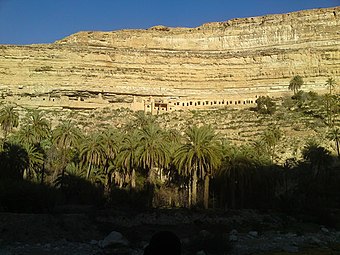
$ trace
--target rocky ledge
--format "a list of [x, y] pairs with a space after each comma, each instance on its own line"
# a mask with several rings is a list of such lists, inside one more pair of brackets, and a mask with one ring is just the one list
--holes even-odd
[[50, 44], [18, 46], [8, 45], [0, 45], [0, 92], [3, 96], [10, 95], [20, 95], [49, 93], [56, 89], [72, 91], [91, 91], [107, 93], [123, 93], [150, 95], [191, 96], [206, 94], [219, 95], [229, 95], [233, 89], [237, 93], [283, 93], [288, 91], [289, 79], [298, 74], [304, 77], [305, 83], [303, 90], [325, 90], [325, 81], [329, 76], [339, 81], [340, 75], [340, 18], [340, 7], [331, 8], [310, 10], [284, 14], [230, 20], [225, 22], [208, 23], [196, 28], [170, 28], [158, 26], [145, 30], [123, 30], [108, 32], [92, 31], [80, 32]]

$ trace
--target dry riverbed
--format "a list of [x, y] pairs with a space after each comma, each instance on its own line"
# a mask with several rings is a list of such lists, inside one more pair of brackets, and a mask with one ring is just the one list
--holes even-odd
[[179, 236], [183, 244], [184, 254], [232, 254], [236, 255], [257, 254], [273, 254], [277, 255], [290, 254], [310, 254], [335, 255], [340, 254], [340, 231], [329, 227], [303, 221], [284, 215], [261, 214], [253, 211], [210, 212], [206, 213], [183, 210], [157, 210], [141, 212], [136, 212], [117, 210], [105, 210], [88, 213], [28, 214], [0, 213], [0, 254], [36, 255], [43, 254], [55, 255], [78, 254], [86, 255], [103, 254], [143, 254], [143, 249], [154, 232], [161, 230], [171, 230]]

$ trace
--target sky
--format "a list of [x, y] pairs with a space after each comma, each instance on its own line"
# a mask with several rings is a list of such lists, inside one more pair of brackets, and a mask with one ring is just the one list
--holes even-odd
[[19, 44], [50, 43], [80, 31], [109, 31], [121, 29], [145, 29], [157, 25], [163, 25], [171, 27], [196, 27], [204, 23], [216, 21], [224, 21], [234, 18], [251, 17], [269, 14], [282, 13], [308, 9], [340, 6], [340, 0], [240, 0], [236, 1], [230, 0], [170, 0], [166, 1], [156, 0], [0, 0], [0, 44]]

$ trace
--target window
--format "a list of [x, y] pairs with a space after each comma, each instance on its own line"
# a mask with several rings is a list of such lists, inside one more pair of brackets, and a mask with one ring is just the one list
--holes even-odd
[[190, 100], [190, 105], [192, 105], [192, 102]]

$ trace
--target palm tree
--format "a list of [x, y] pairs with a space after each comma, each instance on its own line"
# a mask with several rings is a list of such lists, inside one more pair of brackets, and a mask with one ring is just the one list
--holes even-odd
[[303, 159], [309, 163], [310, 163], [311, 167], [314, 171], [314, 175], [316, 178], [316, 176], [324, 173], [325, 172], [321, 170], [326, 170], [330, 165], [332, 163], [332, 159], [330, 151], [321, 146], [316, 142], [312, 140], [309, 140], [303, 149], [302, 152]]
[[101, 143], [104, 149], [105, 154], [104, 165], [104, 173], [106, 176], [106, 190], [109, 190], [111, 185], [112, 172], [108, 170], [111, 168], [109, 167], [113, 165], [119, 152], [121, 146], [122, 140], [122, 134], [115, 129], [110, 128], [108, 129], [107, 129], [101, 134], [100, 139], [102, 140]]
[[186, 143], [180, 146], [175, 153], [174, 158], [174, 163], [182, 175], [189, 176], [191, 180], [191, 183], [189, 189], [190, 196], [189, 194], [189, 206], [197, 204], [197, 186], [198, 178], [204, 179], [204, 207], [208, 209], [209, 191], [209, 185], [210, 177], [215, 169], [219, 166], [221, 159], [221, 151], [217, 141], [215, 131], [209, 126], [203, 126], [201, 127], [193, 126], [186, 131]]
[[30, 139], [32, 139], [31, 143], [36, 144], [34, 143], [39, 143], [44, 139], [48, 138], [50, 134], [50, 124], [41, 111], [34, 110], [28, 112], [25, 119], [24, 120], [25, 126], [28, 126], [30, 130], [32, 138]]
[[8, 105], [10, 106], [6, 106], [0, 110], [0, 122], [2, 129], [4, 133], [4, 140], [6, 140], [8, 133], [10, 133], [14, 127], [17, 127], [19, 123], [19, 114], [14, 110], [14, 106]]
[[225, 147], [223, 152], [224, 156], [222, 164], [217, 173], [217, 175], [222, 182], [221, 187], [221, 197], [225, 197], [224, 196], [226, 185], [229, 189], [227, 193], [229, 196], [229, 207], [233, 209], [237, 208], [236, 203], [236, 196], [241, 197], [238, 204], [241, 209], [244, 202], [245, 192], [251, 190], [251, 179], [259, 165], [259, 161], [254, 153], [256, 153], [252, 148], [244, 147], [238, 147], [231, 145]]
[[327, 136], [330, 140], [335, 142], [337, 150], [338, 157], [340, 158], [339, 144], [340, 138], [340, 129], [338, 128], [333, 128], [328, 134]]
[[296, 95], [296, 94], [303, 84], [304, 82], [302, 77], [298, 75], [294, 76], [290, 81], [289, 86], [288, 88], [294, 92], [294, 95]]
[[331, 78], [328, 78], [325, 84], [327, 86], [329, 86], [330, 93], [328, 94], [332, 95], [332, 89], [334, 89], [334, 88], [336, 84], [336, 83], [335, 79]]
[[40, 151], [37, 148], [37, 147], [32, 144], [26, 144], [25, 143], [24, 148], [26, 150], [28, 162], [27, 168], [24, 170], [23, 177], [25, 179], [32, 179], [34, 178], [37, 182], [38, 180], [38, 176], [41, 172], [42, 166], [44, 162], [44, 154]]
[[88, 164], [88, 168], [86, 177], [89, 178], [91, 173], [92, 168], [96, 167], [100, 167], [104, 162], [105, 156], [105, 150], [103, 146], [103, 140], [100, 134], [98, 133], [94, 133], [84, 139], [80, 150], [80, 157], [82, 158], [83, 162]]
[[60, 167], [62, 176], [64, 175], [65, 168], [67, 164], [67, 157], [70, 152], [70, 150], [78, 145], [79, 145], [81, 134], [80, 130], [70, 121], [67, 121], [60, 124], [53, 130], [52, 135], [52, 142], [53, 144], [57, 149], [60, 153], [61, 157]]
[[167, 142], [165, 138], [164, 134], [162, 130], [158, 125], [154, 124], [149, 124], [144, 127], [138, 131], [138, 137], [139, 144], [137, 150], [137, 155], [139, 166], [143, 167], [144, 169], [148, 171], [148, 180], [149, 184], [154, 185], [155, 181], [155, 169], [157, 166], [160, 171], [169, 163], [170, 156], [167, 147]]
[[126, 134], [123, 139], [121, 145], [120, 151], [117, 157], [116, 163], [118, 167], [125, 169], [130, 175], [131, 176], [130, 181], [130, 185], [133, 190], [136, 186], [136, 169], [138, 164], [137, 151], [139, 143], [139, 139], [138, 132], [136, 131], [131, 134]]
[[28, 168], [29, 162], [27, 152], [22, 146], [17, 144], [18, 143], [12, 143], [4, 142], [2, 150], [0, 154], [0, 178], [3, 179], [9, 178], [10, 179], [14, 179], [18, 180], [23, 178], [24, 171]]
[[329, 95], [326, 95], [326, 106], [328, 114], [328, 123], [331, 128], [333, 126], [332, 119], [333, 98], [332, 97], [332, 88], [333, 90], [336, 84], [336, 81], [332, 78], [328, 78], [325, 85], [328, 86], [329, 86]]
[[274, 126], [275, 127], [270, 128], [267, 130], [265, 130], [262, 136], [263, 143], [265, 151], [266, 151], [267, 155], [270, 155], [272, 163], [274, 162], [275, 152], [276, 154], [276, 149], [277, 145], [280, 140], [282, 136], [282, 133], [279, 128]]

